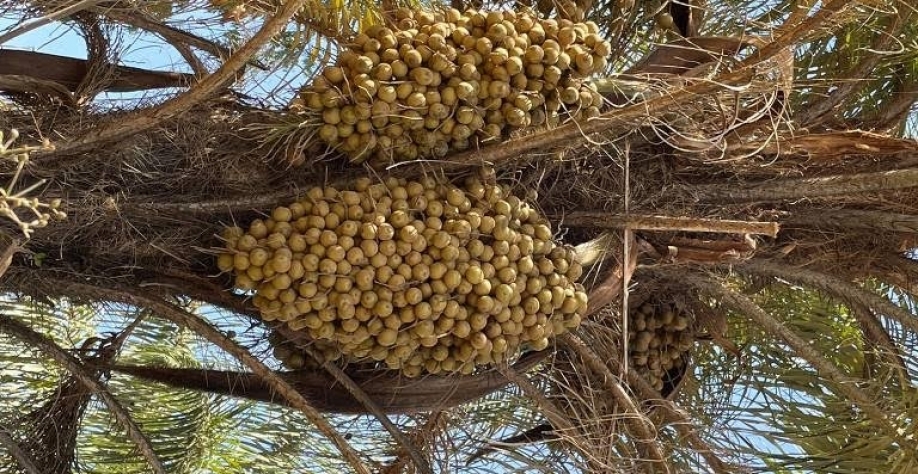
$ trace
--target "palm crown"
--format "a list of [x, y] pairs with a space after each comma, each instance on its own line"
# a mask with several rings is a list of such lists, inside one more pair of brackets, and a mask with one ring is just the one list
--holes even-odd
[[[0, 130], [19, 129], [19, 140], [0, 140], [9, 183], [4, 190], [4, 299], [0, 313], [1, 384], [6, 405], [0, 412], [0, 444], [9, 456], [0, 465], [14, 472], [270, 472], [287, 470], [379, 472], [487, 471], [604, 472], [914, 472], [915, 378], [914, 237], [916, 232], [913, 110], [917, 89], [914, 7], [901, 1], [759, 2], [536, 2], [531, 5], [279, 1], [255, 1], [62, 4], [56, 1], [0, 2], [11, 27], [0, 34], [3, 43], [38, 23], [61, 22], [86, 38], [88, 60], [76, 61], [37, 52], [0, 65]], [[246, 222], [300, 196], [305, 186], [347, 182], [368, 172], [316, 137], [317, 117], [285, 107], [299, 86], [309, 84], [370, 26], [394, 21], [397, 8], [448, 8], [529, 9], [541, 15], [593, 21], [613, 48], [605, 69], [589, 79], [604, 99], [600, 116], [512, 133], [464, 151], [376, 170], [376, 176], [464, 176], [484, 168], [534, 204], [586, 264], [582, 282], [590, 292], [589, 315], [577, 331], [555, 338], [548, 349], [474, 375], [405, 379], [378, 367], [331, 365], [299, 372], [284, 372], [269, 327], [214, 263], [222, 227]], [[120, 36], [136, 30], [178, 50], [193, 75], [119, 66]], [[132, 99], [126, 107], [112, 97], [127, 92]]]

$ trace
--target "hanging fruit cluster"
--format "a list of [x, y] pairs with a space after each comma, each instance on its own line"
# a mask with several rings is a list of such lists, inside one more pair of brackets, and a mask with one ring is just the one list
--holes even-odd
[[629, 322], [629, 335], [630, 365], [657, 390], [662, 390], [672, 371], [681, 369], [685, 363], [685, 356], [694, 346], [694, 335], [690, 328], [690, 317], [671, 304], [661, 304], [644, 303], [631, 316]]
[[312, 84], [303, 89], [291, 108], [310, 111], [322, 117], [317, 136], [357, 161], [369, 160], [376, 165], [420, 158], [439, 158], [454, 150], [465, 150], [474, 144], [502, 138], [513, 130], [533, 126], [556, 125], [566, 118], [589, 118], [597, 116], [603, 98], [585, 78], [605, 68], [612, 46], [599, 35], [596, 23], [575, 23], [569, 20], [541, 19], [529, 12], [466, 11], [418, 12], [403, 8], [398, 10], [394, 30], [377, 24], [358, 36], [339, 56], [336, 65], [325, 68]]
[[306, 331], [311, 339], [328, 343], [318, 349], [329, 361], [343, 357], [346, 362], [378, 361], [409, 376], [454, 372], [471, 373], [475, 367], [511, 359], [522, 349], [545, 350], [550, 337], [579, 326], [588, 296], [577, 281], [583, 271], [571, 248], [556, 244], [546, 219], [503, 187], [469, 179], [462, 188], [427, 178], [417, 181], [389, 179], [379, 184], [360, 178], [350, 190], [316, 186], [300, 201], [274, 209], [269, 219], [255, 219], [246, 229], [231, 227], [224, 232], [225, 248], [218, 258], [219, 269], [235, 274], [235, 286], [242, 290], [255, 290], [254, 303], [265, 320], [285, 322], [291, 329]]
[[289, 340], [279, 331], [275, 330], [271, 330], [268, 335], [268, 342], [272, 349], [273, 356], [284, 364], [286, 368], [294, 370], [309, 369], [315, 370], [320, 369], [323, 362], [328, 361], [336, 361], [341, 359], [341, 354], [334, 343], [326, 341], [320, 340], [310, 342], [313, 350], [311, 356], [302, 350], [293, 342]]

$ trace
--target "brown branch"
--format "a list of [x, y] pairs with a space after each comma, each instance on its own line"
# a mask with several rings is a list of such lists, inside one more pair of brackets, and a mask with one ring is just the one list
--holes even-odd
[[[424, 474], [434, 474], [428, 461], [410, 439], [397, 427], [391, 421], [380, 406], [349, 376], [332, 362], [325, 360], [322, 364], [323, 369], [331, 375], [335, 381], [345, 387], [348, 392], [376, 418], [414, 462], [417, 471]], [[324, 360], [311, 346], [303, 347], [308, 355], [316, 361]]]
[[[806, 19], [809, 14], [812, 7], [816, 4], [816, 0], [796, 0], [794, 4], [795, 8], [792, 8], [784, 23], [778, 26], [775, 30], [778, 32], [786, 31]], [[773, 16], [774, 12], [771, 10], [765, 10], [756, 20], [761, 22], [766, 21]]]
[[912, 77], [904, 72], [902, 72], [901, 82], [892, 93], [892, 100], [879, 106], [876, 112], [877, 116], [866, 122], [861, 123], [859, 127], [886, 131], [891, 131], [901, 126], [903, 121], [910, 115], [913, 106], [918, 99], [918, 79]]
[[360, 459], [357, 453], [337, 430], [293, 387], [285, 380], [265, 365], [247, 350], [212, 326], [209, 322], [174, 305], [166, 302], [137, 289], [105, 288], [81, 283], [67, 282], [65, 284], [85, 295], [109, 301], [116, 301], [148, 309], [182, 327], [186, 327], [236, 358], [269, 386], [273, 392], [280, 396], [294, 408], [302, 412], [311, 423], [338, 448], [346, 460], [358, 473], [366, 474], [370, 472]]
[[37, 466], [24, 450], [19, 446], [6, 429], [2, 426], [0, 426], [0, 445], [4, 446], [17, 463], [19, 467], [23, 469], [28, 474], [43, 474]]
[[739, 152], [789, 156], [793, 154], [804, 155], [808, 158], [816, 160], [824, 160], [832, 158], [843, 158], [849, 155], [868, 155], [872, 157], [886, 156], [918, 151], [918, 144], [915, 140], [891, 137], [887, 134], [878, 133], [861, 130], [846, 130], [821, 133], [802, 134], [786, 137], [778, 137], [765, 143], [757, 142], [736, 147], [735, 151]]
[[16, 253], [22, 250], [17, 240], [11, 240], [0, 254], [0, 280], [5, 274], [11, 265], [13, 257]]
[[637, 262], [637, 257], [638, 253], [635, 248], [632, 248], [631, 254], [628, 258], [627, 267], [622, 264], [618, 264], [610, 273], [606, 279], [590, 291], [588, 301], [588, 307], [583, 317], [588, 317], [597, 313], [603, 308], [613, 303], [621, 297], [626, 286], [632, 275]]
[[469, 465], [476, 460], [486, 455], [499, 449], [504, 449], [511, 448], [522, 445], [555, 441], [559, 439], [558, 435], [554, 432], [551, 423], [541, 423], [529, 429], [518, 434], [501, 439], [488, 441], [487, 445], [479, 449], [466, 459], [465, 465]]
[[826, 274], [801, 268], [793, 268], [770, 262], [757, 260], [731, 266], [733, 269], [741, 273], [752, 274], [782, 279], [821, 289], [835, 295], [843, 301], [851, 301], [864, 306], [895, 320], [904, 327], [918, 334], [918, 318], [891, 302], [886, 298], [865, 290], [853, 284]]
[[852, 195], [862, 193], [906, 189], [918, 187], [918, 169], [912, 168], [879, 172], [839, 175], [814, 178], [792, 179], [779, 179], [761, 183], [739, 186], [735, 183], [695, 186], [683, 190], [693, 196], [697, 201], [707, 203], [719, 203], [770, 202], [797, 199]]
[[745, 238], [741, 240], [726, 239], [722, 240], [715, 240], [699, 239], [683, 237], [674, 237], [665, 241], [665, 245], [671, 245], [679, 247], [685, 247], [701, 249], [718, 252], [734, 252], [742, 254], [746, 254], [756, 250], [756, 246], [755, 241], [750, 238]]
[[707, 265], [742, 261], [751, 257], [751, 253], [741, 253], [735, 250], [730, 250], [724, 251], [690, 247], [686, 247], [671, 245], [665, 246], [665, 252], [661, 253], [661, 260], [673, 263]]
[[692, 0], [679, 0], [669, 2], [667, 7], [669, 12], [673, 19], [673, 24], [680, 35], [684, 37], [696, 35], [700, 21], [700, 17], [704, 10], [703, 6], [697, 4], [704, 5], [704, 3], [697, 0], [693, 2]]
[[250, 195], [209, 200], [201, 200], [193, 202], [153, 202], [149, 199], [138, 197], [129, 202], [120, 205], [119, 208], [126, 212], [150, 212], [199, 214], [230, 213], [236, 211], [274, 208], [280, 203], [294, 200], [306, 192], [297, 188], [292, 188], [254, 195]]
[[701, 303], [693, 307], [693, 311], [695, 319], [695, 323], [707, 330], [707, 336], [715, 343], [738, 358], [743, 358], [742, 350], [731, 340], [726, 337], [727, 325], [727, 315], [719, 311], [715, 311], [707, 304]]
[[779, 224], [775, 222], [742, 221], [687, 217], [678, 217], [654, 215], [614, 214], [598, 212], [579, 211], [562, 216], [557, 216], [562, 225], [577, 227], [589, 227], [673, 232], [677, 231], [694, 232], [744, 234], [764, 235], [775, 237], [779, 230]]
[[[331, 11], [322, 2], [312, 1], [310, 5], [305, 5], [295, 16], [295, 22], [339, 44], [347, 43], [357, 34], [353, 29], [353, 25], [340, 21], [339, 12]], [[271, 11], [276, 9], [278, 1], [274, 0], [251, 0], [250, 4], [255, 11]], [[392, 0], [383, 0], [381, 11], [385, 12], [387, 2], [393, 4]]]
[[[422, 426], [416, 427], [412, 432], [411, 437], [423, 441], [425, 436], [435, 436], [437, 431], [442, 431], [445, 425], [443, 412], [437, 411], [430, 414]], [[399, 449], [394, 460], [386, 466], [379, 470], [379, 474], [398, 474], [403, 473], [408, 461], [405, 456], [410, 454], [403, 449]]]
[[140, 429], [120, 403], [81, 362], [62, 348], [52, 340], [33, 330], [24, 324], [4, 314], [0, 314], [0, 330], [42, 351], [62, 366], [85, 387], [104, 402], [116, 420], [126, 431], [127, 435], [137, 446], [141, 454], [147, 461], [152, 471], [158, 474], [166, 474], [165, 468], [159, 459], [146, 436]]
[[287, 0], [275, 15], [265, 22], [260, 30], [225, 62], [218, 70], [204, 78], [186, 92], [153, 108], [139, 110], [106, 125], [86, 132], [73, 141], [58, 144], [56, 152], [32, 155], [36, 163], [49, 160], [55, 157], [85, 152], [102, 143], [107, 143], [142, 132], [156, 126], [166, 120], [191, 108], [206, 99], [225, 86], [248, 61], [259, 51], [261, 47], [285, 28], [296, 13], [308, 0]]
[[[111, 51], [112, 47], [111, 42], [101, 24], [98, 15], [88, 12], [80, 12], [72, 16], [71, 20], [79, 26], [86, 45], [85, 73], [79, 83], [74, 90], [79, 105], [89, 104], [97, 94], [107, 89], [111, 90], [116, 81], [124, 82], [133, 87], [134, 79], [132, 74], [125, 80], [123, 68], [119, 70], [115, 59], [116, 54]], [[170, 81], [180, 87], [187, 85], [187, 81], [180, 79]], [[164, 72], [165, 75], [173, 74], [178, 77], [182, 77], [177, 73]]]
[[[472, 401], [502, 388], [511, 382], [493, 370], [470, 376], [431, 376], [415, 379], [407, 379], [389, 370], [379, 372], [375, 371], [359, 372], [348, 375], [386, 414], [408, 414], [444, 410]], [[182, 368], [115, 365], [112, 370], [176, 387], [226, 395], [288, 406], [292, 406], [289, 400], [277, 397], [275, 391], [256, 374], [245, 372]], [[367, 408], [325, 371], [299, 370], [275, 373], [310, 402], [312, 406], [324, 413], [367, 414]], [[545, 351], [525, 354], [512, 367], [515, 371], [525, 372], [542, 362], [549, 353]]]
[[743, 295], [727, 289], [716, 281], [695, 275], [682, 275], [680, 281], [686, 282], [712, 297], [716, 298], [724, 304], [733, 308], [756, 323], [769, 334], [785, 342], [797, 356], [805, 360], [823, 377], [832, 382], [836, 390], [857, 406], [881, 429], [892, 438], [897, 440], [901, 438], [894, 423], [873, 400], [870, 395], [858, 387], [864, 380], [846, 375], [842, 370], [822, 355], [812, 346], [777, 319], [773, 317], [752, 301]]
[[[626, 134], [630, 133], [651, 117], [682, 106], [696, 99], [700, 95], [704, 95], [720, 89], [723, 85], [734, 85], [750, 78], [752, 73], [748, 71], [740, 71], [720, 78], [720, 82], [710, 81], [700, 81], [691, 86], [684, 87], [646, 101], [611, 111], [584, 122], [571, 121], [567, 124], [537, 132], [493, 146], [486, 147], [456, 154], [435, 163], [436, 169], [444, 171], [450, 171], [485, 165], [502, 165], [533, 153], [548, 154], [559, 147], [572, 148], [580, 146], [591, 141], [590, 136], [612, 130], [617, 134]], [[390, 171], [396, 176], [407, 177], [417, 175], [419, 167], [423, 169], [429, 165], [425, 161], [396, 164]]]
[[722, 56], [737, 54], [744, 48], [755, 43], [754, 38], [716, 37], [711, 37], [698, 37], [684, 38], [668, 43], [660, 45], [623, 74], [624, 76], [653, 75], [667, 74], [680, 75], [702, 64], [719, 61]]
[[0, 74], [0, 90], [10, 92], [43, 95], [54, 97], [58, 97], [63, 103], [69, 106], [76, 106], [76, 100], [73, 94], [64, 87], [57, 83], [34, 78], [29, 76]]
[[[681, 437], [685, 439], [694, 450], [702, 456], [713, 471], [718, 474], [726, 474], [734, 471], [716, 455], [710, 445], [699, 436], [689, 415], [675, 403], [665, 398], [657, 391], [637, 372], [629, 370], [625, 376], [627, 380], [629, 388], [637, 392], [638, 396], [646, 402], [653, 402], [654, 406], [662, 410], [668, 420], [672, 422], [674, 427]], [[604, 355], [609, 358], [605, 366], [616, 368], [615, 374], [621, 378], [621, 370], [624, 366], [623, 362], [613, 352]]]
[[649, 468], [651, 472], [657, 472], [655, 468], [662, 468], [664, 472], [670, 472], [670, 467], [657, 441], [656, 429], [652, 422], [642, 413], [638, 409], [631, 397], [617, 380], [618, 379], [604, 362], [578, 338], [569, 332], [558, 337], [560, 342], [571, 349], [586, 362], [587, 366], [597, 375], [601, 378], [602, 384], [612, 395], [618, 406], [624, 410], [626, 416], [625, 421], [635, 439], [636, 443], [649, 459], [653, 467]]
[[183, 58], [197, 77], [204, 77], [210, 72], [201, 60], [200, 60], [191, 47], [186, 44], [175, 41], [168, 38], [164, 38]]
[[[0, 49], [0, 75], [22, 76], [46, 83], [56, 83], [71, 91], [77, 90], [90, 71], [89, 61], [80, 59], [31, 51]], [[113, 74], [114, 78], [105, 90], [116, 92], [128, 92], [159, 88], [182, 87], [194, 79], [193, 75], [180, 73], [149, 70], [125, 66], [114, 66]]]

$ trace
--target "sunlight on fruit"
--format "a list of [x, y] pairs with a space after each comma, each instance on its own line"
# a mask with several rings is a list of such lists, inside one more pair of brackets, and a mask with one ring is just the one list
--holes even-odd
[[403, 7], [397, 11], [397, 24], [394, 30], [378, 24], [370, 27], [341, 52], [335, 65], [326, 68], [293, 102], [291, 109], [316, 113], [320, 118], [319, 138], [359, 162], [368, 160], [375, 165], [422, 158], [442, 158], [452, 151], [466, 150], [478, 143], [497, 142], [514, 130], [545, 125], [554, 126], [568, 119], [587, 119], [598, 115], [602, 97], [585, 78], [605, 68], [612, 46], [599, 35], [596, 23], [575, 23], [569, 20], [542, 19], [527, 12], [466, 11], [416, 12]]
[[[583, 271], [571, 248], [556, 244], [547, 221], [533, 208], [501, 186], [485, 184], [471, 177], [460, 187], [427, 178], [417, 181], [389, 179], [379, 184], [365, 178], [357, 181], [352, 189], [313, 187], [302, 200], [274, 209], [269, 218], [252, 221], [247, 229], [236, 227], [225, 229], [226, 251], [217, 257], [220, 270], [234, 273], [236, 288], [255, 291], [254, 303], [266, 321], [284, 321], [292, 330], [303, 331], [321, 344], [316, 346], [324, 360], [378, 361], [409, 376], [444, 373], [472, 373], [476, 367], [511, 360], [523, 349], [543, 350], [551, 337], [579, 326], [588, 298], [578, 279]], [[276, 346], [276, 355], [291, 368], [301, 368], [307, 363], [300, 352]]]

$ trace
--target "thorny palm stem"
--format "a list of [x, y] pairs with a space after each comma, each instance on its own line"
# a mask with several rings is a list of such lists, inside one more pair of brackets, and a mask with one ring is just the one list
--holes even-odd
[[912, 168], [869, 173], [849, 174], [812, 178], [774, 180], [740, 187], [736, 183], [694, 186], [684, 191], [700, 202], [713, 203], [782, 202], [797, 199], [842, 196], [869, 192], [890, 191], [918, 187], [918, 169]]
[[876, 294], [869, 292], [843, 280], [818, 272], [801, 268], [792, 268], [769, 262], [757, 260], [736, 265], [732, 268], [741, 273], [781, 278], [790, 281], [805, 284], [809, 286], [822, 289], [835, 295], [841, 299], [855, 302], [894, 319], [905, 327], [918, 335], [918, 319], [907, 311], [895, 305], [885, 298]]

